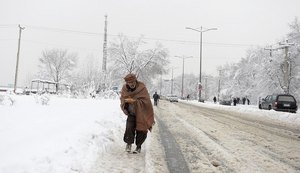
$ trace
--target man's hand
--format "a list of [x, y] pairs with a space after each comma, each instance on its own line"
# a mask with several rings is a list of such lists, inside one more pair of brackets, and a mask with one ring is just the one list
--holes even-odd
[[124, 114], [128, 116], [129, 114], [127, 110], [123, 110]]
[[131, 98], [127, 98], [123, 100], [127, 103], [130, 103], [131, 104], [135, 102], [136, 100]]

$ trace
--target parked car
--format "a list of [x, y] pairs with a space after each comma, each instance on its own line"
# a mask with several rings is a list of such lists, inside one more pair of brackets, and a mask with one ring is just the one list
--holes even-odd
[[259, 99], [259, 109], [265, 109], [270, 110], [272, 109], [276, 111], [280, 111], [296, 113], [296, 112], [298, 108], [296, 100], [293, 95], [287, 94], [272, 94], [274, 95], [269, 95], [264, 98], [263, 97], [260, 101]]
[[169, 94], [169, 95], [166, 96], [166, 100], [169, 101], [170, 101], [170, 97], [173, 96]]
[[202, 98], [201, 98], [197, 100], [199, 101], [197, 102], [201, 102], [204, 103], [206, 101]]
[[224, 105], [231, 105], [232, 101], [231, 99], [220, 99], [219, 104]]
[[177, 95], [172, 95], [170, 96], [169, 97], [169, 101], [172, 102], [178, 102], [178, 98]]

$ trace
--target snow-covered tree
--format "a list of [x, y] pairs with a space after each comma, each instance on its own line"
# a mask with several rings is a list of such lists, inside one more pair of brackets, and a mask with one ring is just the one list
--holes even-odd
[[69, 80], [71, 76], [70, 74], [72, 70], [76, 67], [77, 61], [77, 55], [73, 53], [69, 54], [68, 54], [67, 50], [56, 49], [52, 49], [50, 50], [46, 50], [42, 52], [42, 56], [39, 59], [40, 65], [39, 63], [40, 69], [40, 77], [44, 79], [51, 80], [57, 83], [56, 86], [56, 92], [58, 92], [59, 86], [62, 82], [68, 82], [68, 78]]
[[298, 99], [300, 102], [300, 92], [299, 88], [300, 84], [300, 22], [298, 18], [299, 17], [295, 17], [294, 21], [289, 24], [290, 30], [290, 31], [287, 35], [289, 39], [290, 42], [295, 43], [295, 45], [290, 47], [289, 50], [289, 61], [290, 69], [289, 90], [291, 94], [295, 95]]
[[164, 67], [169, 63], [168, 59], [168, 52], [161, 44], [157, 43], [154, 48], [148, 48], [149, 46], [143, 41], [142, 37], [136, 40], [129, 40], [126, 36], [120, 35], [116, 41], [111, 43], [109, 49], [109, 55], [111, 72], [116, 76], [120, 77], [128, 73], [134, 73], [138, 75], [140, 80], [141, 79], [144, 81], [149, 81], [160, 74], [165, 72]]
[[81, 62], [80, 66], [81, 68], [77, 71], [76, 75], [72, 77], [72, 87], [71, 89], [73, 93], [75, 91], [83, 95], [87, 96], [96, 92], [101, 84], [102, 84], [103, 74], [100, 68], [100, 64], [99, 60], [92, 55], [88, 55], [85, 59], [85, 61]]
[[[264, 50], [264, 47], [256, 47], [248, 50], [244, 58], [242, 58], [239, 62], [232, 64], [227, 64], [223, 66], [219, 67], [222, 72], [220, 77], [221, 81], [221, 93], [225, 93], [234, 97], [248, 97], [252, 103], [255, 103], [259, 97], [263, 97], [269, 94], [278, 93], [283, 93], [283, 73], [283, 65], [285, 54], [284, 49], [280, 49], [272, 51], [271, 57], [268, 51]], [[296, 44], [293, 46], [289, 47], [289, 51], [288, 60], [290, 70], [289, 79], [289, 85], [288, 89], [291, 94], [295, 96], [298, 101], [300, 100], [299, 96], [300, 94], [299, 88], [300, 84], [300, 40], [300, 36], [299, 29], [300, 24], [298, 18], [294, 18], [296, 19], [289, 25], [291, 30], [287, 35], [288, 41]]]
[[[288, 34], [288, 38], [291, 39], [295, 39], [300, 37], [300, 22], [298, 17], [295, 17], [293, 21], [294, 22], [289, 23], [290, 31]], [[298, 40], [299, 42], [299, 39]]]

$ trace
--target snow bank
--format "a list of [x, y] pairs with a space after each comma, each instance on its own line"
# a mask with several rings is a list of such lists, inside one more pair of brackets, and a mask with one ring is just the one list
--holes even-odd
[[38, 173], [79, 172], [87, 172], [97, 157], [97, 153], [105, 151], [105, 148], [116, 140], [121, 140], [114, 135], [120, 131], [118, 130], [124, 127], [124, 117], [120, 113], [118, 100], [77, 99], [71, 99], [52, 97], [47, 105], [39, 104], [33, 96], [14, 96], [16, 101], [13, 106], [0, 104], [0, 136], [1, 140], [0, 147], [0, 173], [19, 173], [23, 172]]

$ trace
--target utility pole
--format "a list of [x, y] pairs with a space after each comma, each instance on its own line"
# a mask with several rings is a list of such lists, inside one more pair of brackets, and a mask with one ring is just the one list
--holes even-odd
[[161, 69], [160, 80], [160, 96], [162, 93], [161, 94], [162, 90], [161, 92], [162, 88], [162, 71]]
[[107, 56], [107, 15], [105, 15], [105, 23], [104, 32], [104, 36], [103, 51], [103, 56], [102, 71], [105, 72], [106, 72]]
[[172, 68], [172, 73], [171, 86], [171, 95], [173, 95], [173, 66]]
[[264, 50], [269, 50], [270, 52], [270, 57], [272, 57], [272, 51], [277, 49], [272, 49], [272, 46], [269, 47], [271, 48], [264, 48]]
[[18, 28], [19, 26], [19, 32], [18, 47], [17, 56], [16, 67], [15, 76], [14, 89], [14, 93], [16, 93], [17, 86], [18, 70], [19, 62], [20, 48], [21, 38], [22, 30], [26, 29], [24, 28], [26, 27], [21, 27], [19, 23]]
[[272, 48], [272, 46], [269, 48], [265, 48], [265, 50], [270, 50], [270, 57], [272, 57], [272, 52], [273, 50], [284, 49], [285, 51], [285, 55], [283, 65], [283, 84], [282, 88], [283, 88], [285, 94], [288, 94], [289, 92], [290, 69], [290, 63], [288, 59], [288, 49], [289, 47], [294, 45], [294, 43], [289, 43], [287, 39], [285, 43], [281, 43], [281, 42], [279, 43], [280, 47], [276, 48]]
[[182, 81], [181, 94], [181, 99], [183, 99], [183, 93], [184, 79], [184, 62], [185, 58], [182, 58], [183, 62], [183, 66], [182, 69], [183, 67], [182, 74]]
[[105, 19], [104, 34], [103, 50], [103, 54], [102, 69], [103, 76], [102, 85], [102, 89], [106, 89], [106, 80], [107, 76], [105, 75], [107, 75], [106, 71], [107, 61], [107, 15], [105, 15]]
[[205, 99], [208, 100], [208, 83], [207, 82], [208, 76], [206, 76], [205, 79]]
[[219, 103], [220, 88], [220, 84], [221, 74], [221, 69], [219, 69], [219, 75], [218, 88], [218, 94], [217, 99]]
[[175, 56], [175, 57], [183, 59], [182, 60], [182, 67], [183, 65], [182, 70], [182, 77], [181, 92], [181, 98], [183, 98], [183, 94], [184, 88], [183, 90], [184, 86], [184, 69], [185, 59], [190, 58], [194, 58], [190, 56], [191, 57], [179, 56]]
[[288, 60], [288, 49], [289, 47], [294, 45], [294, 43], [288, 43], [288, 41], [287, 39], [285, 43], [280, 43], [278, 44], [282, 46], [280, 48], [285, 50], [285, 54], [283, 66], [283, 70], [284, 74], [283, 78], [284, 78], [283, 80], [284, 84], [283, 89], [285, 94], [288, 94], [289, 92], [288, 87], [289, 89], [289, 82], [290, 78], [289, 73], [290, 75], [290, 70], [289, 65], [290, 67], [290, 62]]

